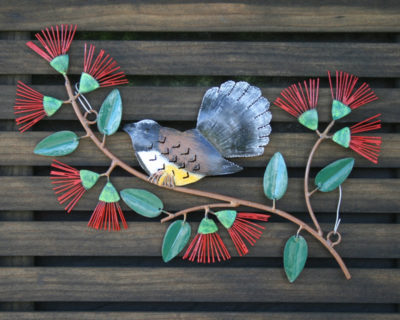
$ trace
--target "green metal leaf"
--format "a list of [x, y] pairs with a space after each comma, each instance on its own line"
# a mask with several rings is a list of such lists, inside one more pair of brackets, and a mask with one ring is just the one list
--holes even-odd
[[94, 186], [98, 180], [100, 176], [98, 173], [88, 170], [80, 170], [80, 176], [81, 182], [83, 186], [86, 190], [88, 190]]
[[125, 189], [120, 192], [122, 198], [125, 203], [133, 210], [139, 214], [146, 217], [152, 218], [157, 217], [161, 213], [163, 208], [163, 204], [161, 200], [155, 195], [147, 190], [129, 188], [131, 189]]
[[348, 148], [350, 144], [351, 136], [351, 131], [349, 127], [344, 127], [338, 131], [333, 135], [332, 140], [338, 144], [346, 148]]
[[328, 165], [321, 170], [317, 175], [315, 179], [315, 183], [319, 190], [323, 192], [329, 192], [335, 189], [344, 182], [351, 172], [354, 164], [354, 158], [345, 158], [336, 161]]
[[114, 88], [110, 93], [105, 99], [100, 109], [97, 121], [98, 128], [101, 133], [107, 135], [111, 135], [115, 133], [118, 129], [121, 121], [122, 115], [122, 102], [119, 90]]
[[266, 169], [263, 182], [264, 192], [267, 197], [272, 200], [279, 200], [285, 193], [287, 188], [288, 182], [288, 177], [286, 165], [283, 156], [278, 152], [274, 154], [274, 155], [269, 162]]
[[95, 90], [100, 87], [100, 85], [96, 79], [89, 74], [84, 72], [82, 72], [79, 83], [79, 92], [82, 93], [87, 93]]
[[351, 113], [351, 108], [343, 103], [337, 100], [333, 100], [332, 105], [331, 114], [332, 112], [332, 118], [333, 120], [337, 120], [342, 118], [346, 116]]
[[307, 259], [308, 253], [308, 246], [306, 241], [303, 237], [299, 235], [300, 236], [294, 236], [290, 237], [286, 243], [284, 250], [284, 266], [285, 272], [288, 278], [289, 282], [294, 282], [300, 274], [304, 268]]
[[301, 124], [309, 129], [314, 131], [318, 129], [318, 113], [316, 109], [310, 109], [303, 113], [298, 117], [298, 120]]
[[167, 262], [171, 260], [175, 257], [181, 252], [188, 242], [190, 238], [191, 234], [191, 229], [190, 224], [182, 220], [177, 220], [170, 225], [165, 234], [162, 247], [162, 257], [164, 262]]
[[216, 212], [215, 213], [215, 214], [220, 223], [227, 229], [231, 228], [236, 218], [237, 214], [238, 213], [234, 210], [224, 210]]
[[218, 228], [216, 224], [213, 220], [206, 217], [204, 218], [203, 218], [198, 228], [198, 233], [201, 234], [210, 234], [218, 231]]
[[69, 58], [68, 54], [64, 54], [66, 55], [60, 55], [54, 58], [50, 63], [51, 66], [57, 71], [62, 74], [66, 74], [68, 70], [69, 62]]
[[45, 138], [37, 144], [34, 150], [34, 154], [49, 156], [63, 156], [71, 153], [78, 147], [79, 143], [79, 138], [74, 132], [70, 131], [61, 131], [53, 134]]
[[99, 197], [99, 200], [105, 202], [110, 203], [114, 203], [119, 201], [120, 199], [118, 192], [112, 184], [111, 182], [107, 182], [102, 191]]
[[51, 116], [60, 108], [63, 103], [64, 102], [60, 100], [49, 96], [44, 96], [43, 99], [43, 107], [45, 112], [47, 116]]

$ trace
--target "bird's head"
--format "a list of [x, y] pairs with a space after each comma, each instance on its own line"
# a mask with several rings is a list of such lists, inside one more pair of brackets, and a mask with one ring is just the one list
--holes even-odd
[[148, 150], [148, 148], [152, 146], [157, 140], [158, 142], [160, 125], [156, 121], [146, 119], [135, 123], [128, 124], [123, 127], [123, 130], [129, 134], [131, 138], [134, 147], [137, 152], [144, 150]]

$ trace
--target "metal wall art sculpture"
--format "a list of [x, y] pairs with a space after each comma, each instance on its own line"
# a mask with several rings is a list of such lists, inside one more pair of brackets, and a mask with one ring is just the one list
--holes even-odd
[[[262, 186], [266, 197], [273, 201], [271, 205], [180, 186], [191, 184], [209, 175], [223, 175], [239, 172], [242, 168], [233, 162], [231, 158], [260, 156], [269, 142], [271, 114], [268, 100], [262, 96], [260, 89], [245, 82], [228, 81], [207, 91], [200, 106], [196, 128], [183, 132], [170, 128], [163, 127], [153, 120], [144, 120], [124, 126], [123, 130], [129, 134], [137, 158], [146, 175], [120, 159], [106, 147], [106, 137], [112, 135], [119, 129], [122, 116], [122, 100], [118, 89], [111, 90], [98, 111], [94, 110], [84, 95], [99, 88], [127, 84], [128, 80], [115, 61], [102, 50], [96, 55], [94, 45], [84, 46], [83, 71], [74, 89], [67, 74], [69, 63], [68, 52], [76, 30], [76, 26], [63, 25], [47, 28], [36, 35], [42, 48], [30, 40], [26, 45], [50, 63], [52, 67], [64, 77], [68, 98], [64, 100], [44, 95], [23, 83], [18, 82], [16, 102], [14, 108], [20, 131], [24, 132], [46, 116], [51, 117], [62, 105], [71, 105], [86, 134], [80, 138], [73, 131], [59, 131], [40, 141], [34, 151], [37, 155], [52, 156], [63, 156], [71, 153], [78, 147], [80, 139], [89, 139], [111, 160], [107, 172], [99, 173], [87, 170], [78, 170], [57, 160], [53, 161], [50, 175], [58, 201], [70, 212], [85, 193], [97, 183], [104, 183], [98, 203], [87, 225], [94, 229], [117, 230], [128, 227], [120, 205], [121, 200], [136, 213], [151, 218], [166, 214], [161, 222], [175, 221], [171, 223], [166, 232], [162, 246], [162, 257], [166, 263], [174, 258], [186, 248], [182, 258], [201, 263], [210, 263], [229, 259], [231, 254], [220, 236], [220, 229], [226, 229], [239, 255], [245, 255], [261, 236], [270, 215], [277, 215], [297, 225], [299, 230], [287, 240], [284, 250], [284, 267], [289, 281], [293, 282], [300, 274], [307, 260], [308, 250], [307, 242], [299, 233], [308, 233], [323, 245], [338, 263], [347, 279], [351, 278], [349, 271], [334, 247], [342, 241], [338, 229], [340, 221], [338, 206], [335, 226], [325, 235], [312, 209], [310, 198], [317, 192], [330, 192], [338, 188], [341, 200], [342, 190], [341, 186], [351, 172], [354, 162], [353, 158], [339, 159], [329, 164], [316, 175], [312, 192], [310, 188], [309, 174], [312, 160], [316, 150], [323, 141], [330, 141], [353, 150], [374, 163], [378, 161], [381, 138], [362, 134], [381, 127], [378, 114], [350, 127], [345, 127], [331, 134], [334, 123], [363, 105], [378, 99], [366, 83], [358, 87], [358, 78], [345, 72], [337, 71], [334, 78], [328, 73], [332, 97], [332, 122], [323, 130], [319, 129], [317, 106], [319, 89], [319, 79], [312, 79], [291, 86], [283, 91], [274, 104], [297, 118], [300, 124], [316, 133], [317, 139], [309, 154], [304, 181], [304, 197], [313, 226], [284, 211], [277, 209], [276, 202], [285, 195], [288, 183], [288, 175], [284, 158], [280, 152], [275, 153], [267, 165]], [[212, 203], [200, 205], [175, 212], [166, 211], [161, 200], [148, 190], [129, 188], [119, 191], [112, 184], [110, 175], [117, 166], [136, 177], [149, 183], [181, 193], [211, 199]], [[202, 212], [204, 216], [200, 223], [196, 234], [190, 242], [192, 229], [188, 221], [189, 213]], [[250, 208], [258, 213], [243, 212], [243, 208]], [[97, 125], [98, 134], [94, 132], [93, 125]], [[95, 120], [89, 120], [89, 115], [95, 116]]]

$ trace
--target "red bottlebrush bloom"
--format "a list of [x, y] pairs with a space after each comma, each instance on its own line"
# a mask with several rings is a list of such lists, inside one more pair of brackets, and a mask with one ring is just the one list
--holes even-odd
[[367, 159], [376, 164], [378, 163], [378, 159], [380, 151], [381, 142], [381, 137], [375, 136], [359, 136], [355, 134], [376, 130], [381, 128], [381, 120], [377, 118], [382, 114], [378, 114], [354, 125], [350, 127], [343, 128], [335, 133], [332, 137], [333, 141], [344, 147], [348, 148], [349, 147], [356, 152]]
[[118, 231], [121, 229], [118, 220], [118, 215], [120, 219], [124, 228], [127, 229], [128, 227], [124, 215], [118, 202], [120, 199], [119, 195], [115, 188], [111, 183], [112, 182], [107, 182], [101, 193], [99, 197], [99, 202], [96, 207], [92, 215], [88, 224], [89, 227], [97, 229], [102, 229], [111, 231], [111, 229]]
[[264, 221], [268, 221], [269, 215], [253, 213], [238, 213], [233, 210], [224, 210], [215, 213], [218, 219], [224, 226], [228, 231], [233, 242], [240, 256], [248, 254], [248, 249], [243, 239], [245, 239], [249, 244], [253, 246], [259, 238], [260, 238], [265, 227], [251, 221], [251, 220]]
[[350, 111], [375, 100], [378, 99], [375, 94], [369, 86], [369, 85], [364, 82], [357, 90], [354, 90], [357, 82], [359, 78], [346, 72], [336, 71], [336, 91], [334, 95], [334, 91], [330, 72], [328, 70], [328, 75], [333, 102], [332, 105], [332, 114], [333, 120], [336, 120], [342, 118], [350, 113]]
[[94, 90], [100, 87], [104, 87], [125, 84], [129, 82], [122, 71], [117, 71], [121, 68], [117, 64], [108, 54], [106, 55], [104, 50], [100, 50], [100, 52], [95, 59], [93, 58], [94, 54], [95, 46], [91, 45], [87, 51], [87, 44], [85, 44], [84, 55], [84, 71], [81, 76], [79, 86], [79, 91], [82, 93], [86, 93]]
[[68, 203], [65, 209], [69, 214], [86, 191], [93, 187], [99, 178], [99, 174], [88, 170], [78, 170], [70, 166], [56, 160], [53, 160], [52, 167], [59, 170], [53, 170], [50, 172], [52, 184], [56, 185], [53, 189], [58, 197], [59, 204]]
[[19, 128], [20, 132], [24, 132], [27, 130], [46, 116], [51, 116], [59, 109], [63, 102], [55, 98], [43, 95], [20, 81], [18, 81], [17, 88], [17, 95], [16, 102], [14, 108], [14, 113], [17, 115], [21, 115], [16, 118], [17, 125], [23, 125]]
[[316, 130], [318, 127], [318, 115], [316, 108], [318, 100], [319, 86], [319, 77], [317, 80], [313, 79], [309, 79], [309, 84], [304, 80], [304, 90], [301, 84], [302, 83], [294, 84], [280, 92], [283, 99], [279, 97], [275, 100], [274, 104], [298, 119], [299, 122], [304, 126], [312, 130]]
[[220, 237], [217, 232], [218, 228], [214, 221], [208, 218], [203, 218], [200, 224], [198, 229], [198, 233], [192, 241], [189, 246], [183, 258], [193, 262], [197, 258], [197, 263], [214, 263], [217, 259], [220, 263], [220, 261], [230, 259], [231, 257], [225, 245]]
[[52, 26], [43, 30], [35, 35], [41, 44], [44, 50], [40, 48], [31, 41], [26, 43], [28, 47], [29, 47], [38, 54], [50, 63], [51, 66], [59, 72], [65, 74], [68, 68], [69, 60], [68, 55], [66, 54], [69, 49], [76, 31], [77, 26], [69, 25], [57, 25], [54, 27]]

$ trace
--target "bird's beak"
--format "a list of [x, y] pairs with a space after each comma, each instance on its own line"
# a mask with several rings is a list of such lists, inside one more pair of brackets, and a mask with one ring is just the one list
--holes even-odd
[[134, 132], [136, 125], [135, 123], [129, 123], [131, 124], [126, 124], [123, 128], [123, 130], [129, 134]]

